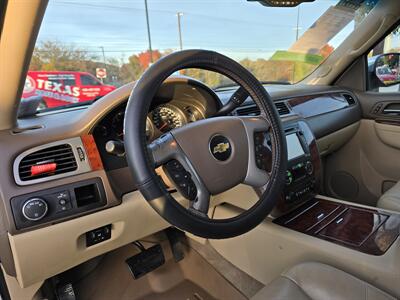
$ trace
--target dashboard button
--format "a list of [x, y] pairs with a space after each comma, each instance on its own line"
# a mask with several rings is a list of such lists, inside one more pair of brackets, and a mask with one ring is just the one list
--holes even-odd
[[293, 173], [292, 175], [291, 171], [287, 170], [286, 173], [286, 177], [285, 181], [286, 185], [290, 185], [293, 181]]
[[312, 165], [311, 161], [307, 161], [305, 165], [305, 168], [308, 175], [312, 175], [312, 174], [314, 170], [313, 163]]
[[31, 221], [36, 221], [40, 220], [44, 217], [46, 216], [48, 210], [48, 206], [45, 200], [41, 198], [31, 198], [25, 202], [22, 208], [22, 213], [25, 218]]

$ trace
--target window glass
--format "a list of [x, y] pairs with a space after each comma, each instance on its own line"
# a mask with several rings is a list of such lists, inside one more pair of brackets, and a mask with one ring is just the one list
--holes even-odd
[[93, 86], [100, 85], [102, 84], [90, 76], [88, 75], [81, 75], [81, 84], [84, 86]]
[[[50, 0], [38, 36], [26, 81], [23, 98], [39, 95], [44, 98], [42, 108], [58, 108], [73, 105], [87, 105], [126, 83], [136, 81], [151, 64], [172, 52], [187, 49], [204, 49], [217, 51], [237, 61], [253, 73], [258, 79], [266, 84], [282, 83], [291, 84], [302, 80], [322, 64], [327, 57], [356, 29], [379, 0], [318, 0], [292, 8], [274, 8], [261, 5], [258, 1], [234, 0], [179, 0], [175, 1], [147, 0], [134, 1], [130, 0]], [[202, 81], [214, 89], [231, 83], [223, 77], [206, 71], [189, 69], [179, 73]], [[89, 91], [82, 86], [95, 86]]]

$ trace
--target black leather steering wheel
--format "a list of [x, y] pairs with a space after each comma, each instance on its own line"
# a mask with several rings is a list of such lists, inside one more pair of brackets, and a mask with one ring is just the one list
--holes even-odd
[[[136, 185], [150, 205], [169, 223], [181, 229], [202, 237], [217, 239], [234, 237], [249, 231], [265, 219], [278, 201], [284, 183], [287, 161], [286, 141], [279, 116], [267, 91], [253, 75], [238, 63], [216, 52], [201, 50], [187, 50], [170, 54], [152, 65], [137, 82], [129, 98], [124, 120], [125, 147], [129, 165]], [[148, 145], [145, 133], [146, 118], [152, 99], [164, 80], [174, 72], [188, 68], [199, 68], [221, 73], [237, 83], [251, 96], [260, 109], [262, 115], [255, 117], [224, 116], [201, 120], [173, 130], [163, 135]], [[264, 192], [252, 207], [236, 216], [226, 219], [213, 219], [208, 216], [210, 196], [223, 192], [241, 183], [263, 188]], [[260, 169], [256, 164], [255, 143], [255, 132], [268, 132], [271, 140], [271, 170]], [[187, 190], [187, 198], [191, 199], [188, 209], [183, 206], [167, 191], [164, 183], [155, 172], [155, 168], [162, 165], [166, 166], [169, 174], [181, 190]]]

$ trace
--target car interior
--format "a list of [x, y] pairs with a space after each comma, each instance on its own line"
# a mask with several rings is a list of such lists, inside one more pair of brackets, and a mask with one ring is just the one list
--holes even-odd
[[[0, 2], [0, 165], [2, 172], [0, 178], [0, 299], [189, 299], [193, 300], [220, 299], [400, 299], [400, 2], [389, 0], [292, 0], [188, 1], [116, 1], [4, 0]], [[149, 36], [143, 34], [146, 53], [121, 59], [121, 68], [150, 53], [150, 61], [138, 76], [132, 67], [125, 82], [114, 84], [112, 59], [113, 51], [96, 46], [99, 64], [92, 67], [91, 80], [110, 89], [105, 95], [95, 95], [95, 87], [75, 87], [71, 75], [90, 72], [82, 67], [67, 69], [43, 63], [50, 48], [39, 48], [44, 31], [62, 22], [58, 39], [85, 34], [86, 29], [104, 21], [115, 22], [129, 16], [129, 5], [138, 5], [141, 26], [148, 29]], [[245, 54], [232, 54], [229, 38], [265, 40], [265, 45], [286, 38], [284, 32], [271, 36], [263, 25], [279, 22], [292, 35], [287, 52], [279, 51], [250, 60], [249, 47], [241, 46]], [[182, 5], [183, 10], [170, 18], [178, 18], [180, 46], [157, 56], [157, 32], [153, 36], [153, 50], [150, 41], [150, 26], [168, 29], [160, 14], [170, 15], [169, 6]], [[189, 18], [206, 19], [208, 32], [197, 45], [191, 43]], [[130, 30], [134, 41], [136, 30], [104, 26], [104, 40]], [[218, 14], [220, 5], [226, 5], [226, 15], [220, 17], [220, 27], [213, 27], [213, 5]], [[111, 15], [85, 19], [80, 13], [93, 13], [98, 9]], [[226, 29], [226, 39], [216, 34], [237, 22], [245, 28], [235, 31]], [[287, 13], [297, 17], [297, 27], [276, 15]], [[207, 47], [206, 41], [221, 41], [226, 48]], [[77, 14], [62, 19], [54, 17], [70, 9]], [[82, 36], [82, 43], [101, 38], [101, 34], [95, 37]], [[75, 97], [80, 89], [86, 92], [84, 102]], [[85, 50], [75, 50], [85, 61], [89, 65]], [[257, 20], [253, 33], [249, 23], [252, 16]], [[83, 28], [73, 23], [79, 19], [86, 24]], [[52, 99], [55, 107], [49, 107], [45, 99]], [[26, 74], [37, 71], [34, 80]], [[70, 33], [65, 24], [76, 30]], [[229, 9], [238, 14], [230, 17]]]

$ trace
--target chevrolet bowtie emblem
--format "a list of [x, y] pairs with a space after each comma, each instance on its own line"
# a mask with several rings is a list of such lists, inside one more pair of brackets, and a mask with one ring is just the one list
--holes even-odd
[[213, 154], [222, 153], [226, 152], [230, 147], [229, 143], [220, 143], [216, 145], [213, 149]]

